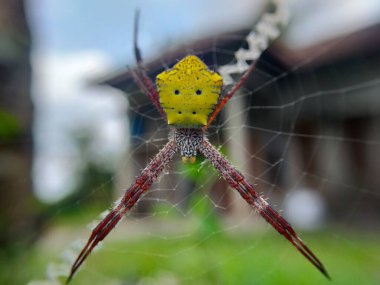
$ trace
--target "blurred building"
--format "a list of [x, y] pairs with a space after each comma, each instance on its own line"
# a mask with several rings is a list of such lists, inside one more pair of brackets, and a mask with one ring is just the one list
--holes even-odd
[[[240, 96], [221, 113], [216, 126], [223, 124], [221, 130], [211, 127], [209, 132], [212, 140], [229, 146], [228, 157], [247, 173], [252, 173], [259, 178], [253, 180], [263, 192], [274, 190], [271, 196], [286, 196], [289, 190], [307, 189], [318, 192], [327, 204], [329, 217], [343, 222], [349, 219], [354, 207], [356, 224], [380, 225], [380, 200], [377, 193], [380, 183], [377, 167], [380, 160], [379, 134], [380, 124], [380, 82], [378, 76], [380, 72], [380, 25], [376, 24], [348, 34], [317, 42], [307, 47], [299, 48], [290, 47], [283, 38], [275, 42], [268, 51], [264, 53], [257, 64], [257, 68], [241, 93], [248, 92], [249, 96]], [[126, 168], [121, 171], [122, 188], [126, 188], [132, 180], [158, 150], [157, 144], [164, 144], [168, 130], [147, 98], [139, 92], [127, 70], [111, 75], [100, 82], [122, 90], [127, 94], [130, 104], [129, 115], [131, 119], [132, 141]], [[153, 81], [157, 74], [189, 53], [199, 55], [211, 69], [233, 60], [232, 53], [245, 44], [244, 36], [248, 31], [239, 31], [187, 44], [160, 56], [155, 60], [146, 63], [146, 68]], [[253, 155], [248, 160], [240, 150], [242, 145]], [[249, 111], [239, 116], [230, 108], [243, 108]], [[227, 114], [235, 114], [234, 119], [227, 119]], [[133, 174], [126, 178], [126, 173]]]

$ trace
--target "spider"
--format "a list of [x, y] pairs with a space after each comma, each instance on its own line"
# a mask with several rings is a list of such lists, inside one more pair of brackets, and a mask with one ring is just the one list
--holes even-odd
[[93, 230], [86, 244], [72, 266], [67, 282], [68, 283], [91, 252], [115, 227], [124, 216], [142, 197], [175, 155], [178, 151], [184, 163], [188, 162], [193, 163], [200, 152], [216, 169], [232, 188], [238, 191], [244, 200], [249, 204], [279, 233], [283, 236], [326, 277], [330, 278], [324, 266], [308, 247], [302, 241], [287, 221], [267, 203], [265, 199], [257, 193], [255, 189], [241, 173], [233, 166], [227, 160], [207, 139], [206, 132], [212, 121], [236, 92], [247, 80], [255, 66], [255, 62], [251, 63], [239, 81], [228, 92], [224, 92], [222, 76], [211, 70], [195, 55], [186, 56], [171, 68], [157, 75], [156, 80], [156, 87], [143, 68], [141, 55], [137, 43], [137, 15], [135, 19], [134, 44], [134, 51], [137, 64], [137, 68], [130, 71], [136, 84], [148, 97], [166, 122], [170, 129], [168, 142], [153, 158], [125, 193], [112, 210]]

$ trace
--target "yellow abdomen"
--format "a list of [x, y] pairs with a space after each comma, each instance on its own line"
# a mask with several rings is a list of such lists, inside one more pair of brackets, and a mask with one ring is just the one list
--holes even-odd
[[170, 69], [159, 74], [156, 79], [156, 83], [159, 95], [160, 103], [167, 116], [168, 124], [183, 127], [197, 127], [206, 126], [209, 114], [213, 111], [218, 100], [223, 82], [220, 75], [212, 71], [196, 56], [190, 55], [180, 61]]

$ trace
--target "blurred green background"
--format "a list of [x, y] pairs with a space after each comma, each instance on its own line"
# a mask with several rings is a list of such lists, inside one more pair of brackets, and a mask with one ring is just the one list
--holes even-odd
[[[380, 284], [380, 177], [378, 173], [380, 156], [380, 4], [376, 1], [345, 1], [300, 0], [289, 3], [290, 21], [281, 28], [281, 35], [260, 58], [255, 71], [242, 90], [228, 105], [209, 130], [210, 141], [235, 164], [276, 209], [280, 210], [327, 268], [332, 280], [327, 280], [284, 239], [269, 226], [226, 185], [208, 163], [199, 158], [194, 165], [183, 165], [177, 157], [149, 193], [91, 255], [73, 279], [71, 284]], [[133, 16], [137, 7], [141, 10], [140, 43], [148, 73], [152, 77], [189, 53], [199, 55], [213, 70], [231, 61], [236, 50], [247, 47], [246, 35], [264, 13], [274, 11], [273, 1], [216, 0], [208, 1], [93, 1], [3, 0], [0, 7], [0, 284], [63, 284], [71, 264], [81, 247], [77, 240], [86, 240], [90, 232], [89, 225], [118, 198], [167, 140], [168, 128], [145, 96], [138, 90], [125, 66], [134, 66], [132, 47]]]
[[[89, 259], [73, 280], [71, 284], [359, 284], [377, 284], [380, 278], [378, 270], [380, 251], [378, 232], [360, 232], [335, 228], [302, 235], [302, 237], [323, 262], [331, 275], [332, 281], [326, 279], [281, 237], [266, 226], [264, 231], [254, 232], [216, 229], [214, 225], [209, 225], [207, 233], [202, 217], [188, 217], [189, 221], [174, 215], [145, 221], [145, 226], [155, 223], [154, 228], [183, 227], [194, 229], [183, 234], [173, 232], [173, 228], [166, 233], [161, 230], [149, 230], [149, 234], [138, 225], [137, 219], [119, 227]], [[12, 257], [2, 255], [0, 271], [1, 284], [26, 284], [32, 279], [35, 283], [29, 284], [51, 284], [36, 281], [42, 280], [45, 271], [59, 273], [62, 254], [67, 246], [67, 242], [80, 236], [86, 237], [83, 225], [94, 217], [100, 208], [88, 208], [80, 210], [86, 217], [79, 217], [76, 213], [61, 216], [59, 222], [32, 247], [15, 247]], [[66, 276], [62, 276], [59, 280], [64, 281]]]

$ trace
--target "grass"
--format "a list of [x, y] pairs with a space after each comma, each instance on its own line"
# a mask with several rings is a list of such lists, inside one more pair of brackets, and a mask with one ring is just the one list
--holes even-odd
[[[150, 236], [143, 238], [108, 240], [98, 251], [91, 255], [87, 262], [75, 277], [72, 284], [183, 284], [316, 284], [380, 284], [380, 246], [377, 235], [341, 232], [327, 232], [303, 235], [303, 237], [323, 262], [331, 275], [333, 281], [328, 281], [320, 273], [280, 236], [272, 231], [262, 234], [239, 234], [223, 231], [212, 234], [193, 234], [183, 237], [167, 235]], [[42, 245], [21, 250], [11, 258], [0, 256], [0, 284], [26, 284], [32, 279], [44, 279], [47, 264], [55, 260], [61, 249]]]

